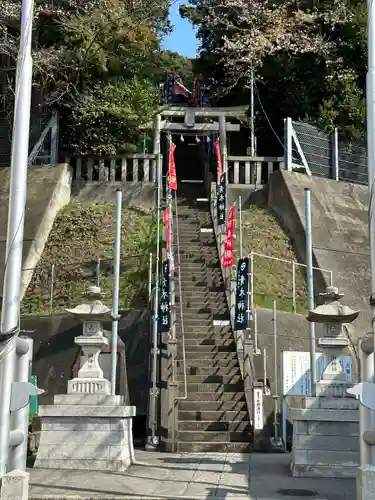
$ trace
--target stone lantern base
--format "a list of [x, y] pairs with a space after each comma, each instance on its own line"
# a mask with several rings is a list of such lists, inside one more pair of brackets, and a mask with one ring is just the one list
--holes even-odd
[[39, 407], [39, 413], [42, 422], [40, 443], [34, 468], [126, 471], [134, 460], [134, 453], [132, 433], [132, 419], [135, 415], [135, 406], [125, 406], [123, 396], [114, 396], [99, 394], [70, 394], [55, 396], [53, 405]]
[[344, 477], [355, 478], [360, 459], [359, 450], [359, 420], [358, 401], [351, 398], [307, 397], [305, 401], [305, 407], [301, 409], [292, 409], [291, 414], [293, 421], [293, 443], [291, 465], [291, 469], [293, 477], [321, 477], [340, 478]]

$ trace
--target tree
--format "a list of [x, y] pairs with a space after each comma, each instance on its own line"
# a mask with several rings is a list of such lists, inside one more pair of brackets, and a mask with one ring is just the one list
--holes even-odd
[[[60, 114], [63, 149], [71, 154], [110, 154], [121, 151], [134, 151], [144, 134], [140, 127], [156, 113], [158, 105], [158, 82], [164, 78], [163, 71], [173, 70], [177, 67], [187, 72], [192, 64], [179, 56], [160, 50], [160, 39], [169, 30], [168, 15], [169, 0], [156, 1], [148, 0], [138, 5], [130, 1], [114, 0], [59, 0], [50, 4], [37, 0], [35, 12], [33, 42], [34, 77], [33, 102], [39, 108], [58, 107]], [[0, 66], [2, 70], [3, 109], [11, 113], [17, 52], [19, 41], [19, 3], [14, 0], [5, 0], [5, 8], [0, 17]]]
[[366, 53], [366, 0], [310, 0], [292, 1], [276, 0], [272, 1], [252, 0], [190, 0], [189, 5], [183, 7], [180, 12], [197, 26], [202, 49], [201, 55], [202, 69], [207, 68], [213, 73], [216, 94], [225, 102], [248, 102], [249, 93], [246, 87], [249, 83], [251, 72], [254, 72], [257, 84], [257, 95], [261, 98], [262, 106], [258, 105], [258, 126], [267, 127], [268, 135], [270, 128], [263, 109], [276, 130], [281, 125], [283, 117], [290, 116], [295, 119], [306, 119], [327, 129], [339, 126], [350, 137], [359, 137], [363, 133], [364, 115], [364, 81]]

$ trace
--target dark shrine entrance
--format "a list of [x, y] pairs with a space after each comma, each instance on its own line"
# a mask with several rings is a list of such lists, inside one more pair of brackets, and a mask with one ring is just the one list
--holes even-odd
[[173, 141], [176, 145], [175, 156], [176, 171], [178, 183], [185, 181], [202, 181], [204, 178], [204, 165], [203, 160], [200, 155], [200, 149], [199, 144], [196, 140], [196, 136], [185, 134], [183, 137], [184, 141], [181, 141], [181, 135], [173, 134], [172, 137]]
[[[178, 184], [191, 181], [195, 182], [200, 181], [204, 181], [204, 160], [201, 142], [196, 142], [196, 135], [188, 134], [180, 134], [172, 133], [171, 137], [173, 142], [176, 146], [175, 153], [175, 161], [177, 180]], [[166, 134], [162, 143], [163, 163], [163, 176], [168, 172], [168, 138]], [[200, 137], [200, 141], [204, 140], [204, 137]]]

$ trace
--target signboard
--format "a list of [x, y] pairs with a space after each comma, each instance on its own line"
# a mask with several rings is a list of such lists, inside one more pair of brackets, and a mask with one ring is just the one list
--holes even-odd
[[234, 331], [239, 331], [244, 330], [248, 328], [248, 307], [249, 279], [248, 275], [249, 269], [249, 258], [242, 258], [238, 260], [237, 268], [236, 291], [235, 310], [234, 327]]
[[169, 332], [170, 328], [170, 297], [169, 276], [170, 268], [168, 259], [162, 262], [161, 284], [160, 289], [160, 299], [158, 315], [158, 321], [159, 333], [164, 333]]
[[[31, 397], [30, 395], [29, 406], [29, 415], [31, 418], [36, 416], [38, 415], [39, 401], [39, 396], [37, 395], [32, 395]], [[33, 386], [37, 387], [37, 376], [33, 375], [30, 378], [30, 382]]]
[[[287, 351], [282, 352], [283, 380], [283, 396], [311, 396], [310, 371], [310, 352]], [[316, 353], [316, 372], [317, 380], [321, 379], [325, 369], [334, 357], [323, 353]], [[352, 357], [342, 355], [337, 358], [341, 365], [344, 373], [348, 382], [352, 382]]]
[[254, 416], [253, 429], [256, 430], [261, 430], [264, 428], [264, 424], [263, 401], [263, 388], [254, 388], [253, 391], [253, 400]]
[[225, 224], [225, 219], [226, 197], [226, 186], [225, 173], [220, 178], [220, 183], [216, 185], [216, 189], [217, 217], [217, 225], [220, 226]]

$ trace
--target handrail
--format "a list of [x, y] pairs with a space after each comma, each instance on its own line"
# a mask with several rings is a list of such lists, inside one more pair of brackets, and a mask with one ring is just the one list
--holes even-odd
[[[53, 112], [52, 116], [43, 130], [37, 142], [34, 146], [31, 152], [28, 157], [28, 165], [30, 166], [37, 157], [39, 152], [50, 129], [52, 131], [57, 125], [57, 113]], [[51, 155], [49, 155], [51, 158], [51, 163], [55, 163], [57, 160], [56, 155], [57, 157], [57, 151], [51, 151]], [[51, 138], [51, 150], [52, 148], [52, 142], [57, 139], [53, 137], [53, 141]]]
[[[178, 218], [177, 195], [175, 190], [175, 207], [176, 229], [177, 254], [178, 258], [178, 272], [180, 308], [181, 323], [182, 349], [183, 372], [184, 378], [184, 396], [178, 396], [174, 395], [173, 403], [173, 407], [172, 430], [172, 451], [175, 452], [175, 447], [176, 443], [175, 439], [176, 431], [176, 410], [175, 405], [176, 401], [186, 400], [188, 396], [187, 391], [187, 378], [186, 361], [185, 338], [184, 322], [183, 311], [182, 288], [181, 283], [181, 269], [180, 248], [179, 231]], [[175, 358], [173, 358], [172, 363], [176, 362]], [[173, 366], [172, 373], [175, 371]]]
[[230, 155], [227, 159], [229, 161], [236, 161], [240, 162], [243, 161], [264, 162], [280, 162], [284, 161], [284, 157], [278, 157], [258, 156], [234, 156]]
[[[303, 267], [307, 267], [307, 265], [293, 260], [289, 260], [263, 254], [251, 251], [250, 256], [256, 256], [269, 259], [271, 260], [275, 260], [289, 264], [292, 264], [297, 265]], [[314, 266], [312, 268], [319, 271], [326, 273], [330, 275], [330, 284], [332, 287], [333, 281], [333, 274], [332, 270], [330, 270]]]
[[179, 279], [178, 277], [179, 284], [180, 306], [181, 325], [182, 341], [182, 355], [184, 375], [184, 396], [176, 396], [175, 400], [187, 400], [187, 377], [186, 362], [185, 339], [184, 323], [183, 314], [183, 302], [182, 297], [181, 274], [180, 246], [179, 233], [178, 219], [177, 196], [175, 191], [175, 203], [176, 223], [176, 227], [177, 239], [176, 237], [177, 245], [178, 265], [178, 269]]

